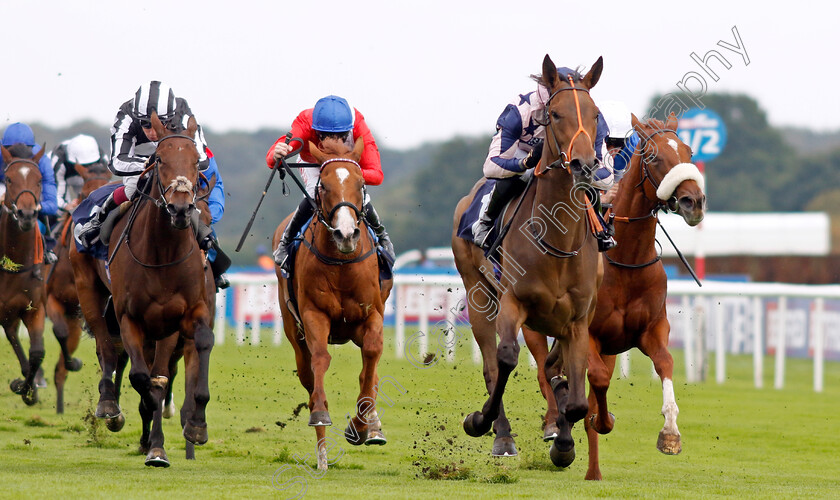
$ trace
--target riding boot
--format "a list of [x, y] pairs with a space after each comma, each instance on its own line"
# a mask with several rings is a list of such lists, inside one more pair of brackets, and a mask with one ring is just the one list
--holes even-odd
[[593, 189], [587, 189], [587, 195], [594, 208], [594, 212], [603, 229], [594, 233], [598, 241], [598, 248], [599, 252], [605, 252], [615, 247], [617, 243], [613, 237], [614, 231], [613, 218], [611, 217], [608, 223], [604, 218], [601, 212], [600, 191]]
[[489, 237], [493, 228], [494, 222], [508, 202], [521, 192], [525, 185], [518, 176], [501, 179], [497, 179], [491, 192], [490, 199], [481, 215], [478, 222], [473, 227], [473, 237], [474, 243], [484, 250], [487, 250], [493, 242]]
[[56, 239], [52, 237], [51, 229], [55, 224], [56, 216], [51, 216], [41, 213], [38, 214], [38, 219], [41, 223], [43, 225], [41, 233], [43, 239], [44, 249], [44, 263], [48, 265], [53, 264], [57, 261], [57, 257], [54, 251], [54, 249], [57, 243]]
[[76, 239], [81, 242], [85, 248], [90, 248], [99, 238], [101, 226], [110, 211], [118, 207], [118, 203], [114, 199], [114, 193], [111, 193], [99, 208], [99, 211], [94, 211], [90, 220], [83, 225], [77, 226], [75, 230]]
[[386, 259], [391, 263], [393, 263], [395, 259], [395, 249], [385, 228], [380, 219], [378, 214], [372, 204], [369, 201], [364, 208], [364, 212], [366, 223], [375, 233], [379, 241], [379, 246], [383, 249], [386, 254]]
[[313, 217], [314, 209], [308, 199], [304, 198], [299, 205], [286, 227], [279, 243], [273, 254], [275, 263], [288, 273], [291, 273], [291, 263], [289, 257], [289, 248], [293, 240], [307, 221]]

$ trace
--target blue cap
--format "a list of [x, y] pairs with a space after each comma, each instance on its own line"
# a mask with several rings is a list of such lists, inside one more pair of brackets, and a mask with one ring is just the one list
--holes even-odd
[[35, 140], [33, 130], [28, 125], [18, 122], [16, 122], [8, 126], [3, 134], [2, 145], [7, 147], [18, 143], [22, 143], [28, 146], [35, 146]]
[[337, 132], [347, 132], [353, 129], [354, 115], [353, 111], [345, 99], [334, 95], [331, 95], [318, 100], [313, 110], [313, 119], [312, 128], [317, 131], [334, 133]]

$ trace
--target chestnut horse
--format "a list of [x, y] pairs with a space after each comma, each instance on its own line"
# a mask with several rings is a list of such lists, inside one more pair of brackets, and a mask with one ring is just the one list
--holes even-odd
[[[329, 344], [343, 344], [350, 341], [362, 349], [362, 366], [356, 416], [350, 420], [344, 434], [348, 442], [354, 445], [386, 443], [375, 408], [378, 382], [377, 367], [383, 348], [383, 326], [384, 304], [390, 292], [392, 281], [387, 279], [380, 284], [378, 263], [374, 241], [363, 223], [364, 180], [358, 163], [365, 145], [358, 139], [352, 152], [340, 141], [327, 139], [321, 143], [321, 149], [310, 143], [309, 148], [316, 161], [322, 165], [316, 197], [316, 214], [303, 236], [302, 246], [296, 257], [292, 276], [293, 298], [288, 297], [288, 283], [277, 266], [279, 299], [285, 333], [295, 351], [298, 378], [309, 394], [310, 424], [316, 429], [318, 469], [327, 470], [326, 426], [332, 425], [323, 381], [330, 364]], [[288, 222], [288, 216], [274, 232], [273, 245], [277, 245]], [[292, 311], [291, 300], [297, 303], [297, 315]]]
[[664, 427], [659, 434], [657, 448], [664, 454], [678, 454], [681, 450], [681, 441], [676, 422], [678, 410], [674, 397], [672, 357], [668, 350], [670, 328], [666, 312], [667, 277], [655, 247], [656, 213], [666, 208], [679, 214], [689, 226], [695, 226], [703, 220], [706, 200], [703, 189], [703, 179], [696, 166], [691, 163], [692, 150], [676, 135], [677, 117], [673, 113], [665, 123], [652, 119], [642, 122], [632, 115], [632, 124], [641, 139], [614, 201], [617, 246], [605, 254], [606, 266], [603, 283], [599, 291], [596, 311], [590, 330], [589, 380], [590, 384], [589, 413], [586, 423], [589, 446], [589, 467], [585, 479], [601, 479], [598, 457], [598, 433], [608, 433], [613, 429], [614, 418], [608, 411], [606, 395], [615, 365], [616, 355], [636, 347], [651, 359], [662, 383]]
[[185, 438], [192, 444], [203, 444], [208, 440], [205, 411], [209, 398], [209, 357], [214, 341], [207, 297], [205, 263], [192, 229], [198, 195], [198, 151], [193, 138], [198, 125], [192, 117], [185, 132], [167, 130], [153, 112], [151, 124], [160, 139], [150, 165], [146, 170], [149, 194], [143, 193], [132, 205], [130, 215], [117, 222], [109, 240], [109, 251], [112, 256], [109, 286], [104, 263], [72, 248], [71, 257], [80, 301], [86, 320], [95, 334], [102, 375], [99, 386], [100, 398], [95, 414], [100, 418], [117, 419], [122, 416], [117, 400], [115, 384], [111, 377], [118, 365], [118, 351], [103, 315], [108, 299], [108, 289], [112, 294], [115, 323], [110, 330], [119, 329], [122, 346], [131, 361], [129, 380], [141, 397], [141, 412], [143, 419], [153, 419], [146, 465], [168, 467], [169, 462], [163, 447], [163, 432], [161, 426], [161, 405], [169, 381], [171, 357], [181, 339], [184, 343], [187, 397], [181, 411]]
[[72, 238], [72, 218], [70, 213], [77, 204], [94, 190], [106, 184], [111, 178], [110, 172], [105, 164], [99, 163], [86, 167], [77, 163], [74, 168], [84, 180], [82, 190], [77, 200], [70, 206], [59, 227], [59, 234], [55, 251], [57, 258], [56, 263], [47, 267], [46, 290], [47, 295], [46, 312], [53, 325], [53, 332], [60, 345], [61, 351], [55, 368], [54, 377], [56, 392], [56, 411], [60, 414], [64, 413], [64, 385], [69, 371], [79, 371], [82, 367], [82, 360], [72, 357], [80, 342], [83, 318], [76, 290], [72, 267], [69, 257], [70, 247], [74, 244]]
[[[33, 156], [30, 147], [17, 143], [8, 149], [0, 146], [5, 164], [5, 179], [6, 191], [0, 215], [0, 295], [0, 321], [19, 361], [23, 378], [13, 380], [10, 385], [12, 391], [21, 395], [24, 402], [30, 406], [38, 401], [37, 389], [33, 381], [45, 355], [43, 336], [45, 320], [43, 270], [43, 242], [37, 219], [40, 210], [41, 176], [38, 163], [44, 153], [43, 148]], [[30, 341], [29, 357], [28, 361], [18, 336], [18, 332], [21, 320], [27, 329]]]
[[[593, 145], [596, 134], [598, 110], [589, 94], [600, 78], [604, 62], [600, 57], [584, 77], [575, 72], [566, 80], [560, 78], [553, 62], [546, 54], [539, 82], [551, 92], [545, 110], [545, 147], [532, 184], [512, 205], [519, 204], [522, 209], [504, 217], [512, 229], [500, 246], [500, 281], [493, 276], [493, 265], [476, 245], [456, 236], [461, 217], [483, 181], [479, 181], [469, 195], [461, 199], [455, 213], [452, 243], [456, 266], [464, 282], [473, 334], [482, 351], [485, 382], [490, 395], [481, 411], [469, 414], [464, 421], [464, 430], [472, 437], [482, 436], [493, 428], [496, 433], [492, 455], [508, 456], [517, 454], [509, 422], [504, 413], [502, 399], [509, 376], [518, 364], [519, 348], [517, 337], [520, 328], [527, 327], [545, 336], [556, 338], [555, 347], [544, 367], [554, 375], [553, 390], [559, 409], [556, 425], [560, 428], [549, 451], [555, 465], [566, 468], [574, 459], [574, 443], [571, 436], [571, 425], [585, 416], [588, 410], [585, 387], [588, 335], [588, 327], [595, 310], [596, 296], [602, 270], [595, 240], [589, 224], [592, 214], [585, 194], [597, 161]], [[497, 331], [500, 337], [498, 348], [495, 340]]]

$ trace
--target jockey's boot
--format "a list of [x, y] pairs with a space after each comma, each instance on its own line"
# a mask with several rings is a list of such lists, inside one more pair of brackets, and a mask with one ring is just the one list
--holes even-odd
[[614, 231], [613, 218], [611, 217], [608, 223], [604, 218], [601, 212], [600, 191], [593, 189], [587, 189], [587, 195], [593, 205], [595, 214], [603, 229], [602, 231], [593, 231], [598, 243], [598, 251], [603, 252], [607, 251], [615, 247], [617, 243], [613, 237]]
[[56, 217], [39, 213], [38, 218], [42, 225], [41, 230], [42, 239], [44, 247], [44, 263], [48, 265], [53, 264], [57, 261], [57, 257], [54, 251], [54, 249], [57, 243], [56, 239], [52, 237], [52, 233], [51, 228], [55, 226]]
[[480, 216], [478, 222], [473, 225], [473, 237], [474, 243], [484, 250], [488, 250], [493, 241], [489, 237], [495, 221], [509, 201], [522, 191], [526, 184], [518, 176], [501, 179], [496, 179], [496, 182], [491, 192], [490, 199]]
[[86, 248], [90, 248], [99, 238], [101, 226], [110, 211], [118, 207], [118, 203], [114, 199], [114, 193], [110, 193], [97, 212], [95, 207], [94, 212], [90, 220], [82, 225], [77, 225], [74, 231], [76, 239]]
[[293, 240], [297, 235], [303, 226], [314, 214], [314, 209], [308, 199], [304, 198], [294, 213], [285, 229], [280, 241], [273, 254], [274, 260], [277, 265], [281, 266], [281, 269], [291, 274], [291, 263], [289, 258], [289, 248]]
[[378, 214], [372, 204], [369, 201], [364, 208], [364, 214], [367, 225], [373, 230], [379, 240], [379, 244], [386, 254], [386, 258], [392, 265], [395, 259], [395, 249], [385, 228], [380, 219]]

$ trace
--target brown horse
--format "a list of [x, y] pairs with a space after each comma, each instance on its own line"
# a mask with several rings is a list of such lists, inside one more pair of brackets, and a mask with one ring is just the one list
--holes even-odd
[[[326, 426], [332, 426], [324, 386], [324, 378], [330, 363], [329, 344], [343, 344], [350, 341], [362, 349], [362, 368], [356, 416], [350, 420], [344, 434], [347, 441], [354, 445], [386, 443], [375, 408], [378, 379], [376, 368], [383, 349], [383, 323], [384, 305], [393, 283], [388, 279], [380, 285], [376, 249], [367, 229], [363, 224], [364, 182], [359, 162], [364, 146], [360, 139], [352, 152], [341, 142], [328, 139], [322, 142], [320, 149], [310, 142], [309, 148], [318, 163], [322, 163], [319, 186], [316, 194], [317, 212], [306, 232], [295, 262], [292, 283], [294, 297], [288, 297], [288, 284], [277, 266], [279, 298], [285, 332], [295, 351], [298, 378], [309, 394], [310, 424], [316, 429], [318, 469], [326, 470], [328, 466], [326, 436]], [[273, 243], [276, 248], [288, 221], [289, 217], [274, 232]], [[292, 312], [292, 299], [297, 303], [297, 314]]]
[[[21, 395], [24, 402], [31, 406], [38, 402], [37, 389], [33, 381], [45, 355], [43, 336], [45, 320], [43, 270], [43, 242], [36, 217], [40, 209], [41, 177], [38, 163], [44, 153], [43, 147], [34, 157], [30, 147], [18, 143], [8, 149], [0, 146], [5, 164], [5, 177], [6, 191], [0, 215], [0, 295], [0, 321], [19, 361], [23, 378], [13, 380], [10, 385], [12, 391]], [[29, 360], [24, 352], [18, 336], [18, 331], [21, 320], [27, 329], [30, 339]]]
[[608, 411], [606, 395], [615, 365], [616, 355], [636, 347], [651, 359], [662, 382], [664, 427], [659, 434], [657, 449], [666, 454], [678, 454], [681, 450], [680, 434], [676, 424], [677, 408], [672, 380], [673, 360], [668, 350], [670, 328], [666, 312], [667, 277], [655, 247], [656, 215], [659, 209], [666, 208], [681, 215], [688, 225], [695, 226], [704, 218], [705, 200], [700, 172], [691, 162], [692, 151], [676, 135], [677, 119], [672, 113], [666, 123], [653, 119], [641, 122], [633, 115], [632, 125], [641, 138], [628, 170], [620, 184], [614, 203], [617, 246], [605, 254], [606, 266], [603, 283], [599, 291], [595, 316], [590, 326], [589, 359], [589, 412], [586, 424], [589, 446], [589, 467], [585, 479], [601, 480], [598, 453], [598, 433], [609, 433], [613, 428], [614, 418]]
[[76, 290], [72, 266], [69, 257], [70, 248], [73, 244], [72, 237], [72, 218], [69, 214], [76, 205], [94, 190], [106, 184], [112, 177], [105, 164], [96, 164], [86, 167], [76, 163], [75, 168], [84, 181], [81, 193], [76, 201], [68, 210], [61, 222], [55, 250], [57, 262], [47, 267], [46, 291], [47, 295], [46, 312], [53, 325], [53, 332], [60, 345], [61, 351], [55, 368], [54, 377], [56, 389], [56, 411], [60, 414], [64, 413], [64, 385], [69, 371], [79, 371], [82, 367], [82, 360], [72, 357], [80, 342], [83, 318]]
[[[555, 423], [559, 429], [549, 452], [556, 466], [567, 467], [574, 459], [574, 443], [571, 437], [571, 425], [585, 416], [588, 410], [585, 388], [588, 328], [594, 312], [601, 270], [595, 238], [591, 235], [589, 207], [585, 192], [597, 163], [593, 144], [596, 133], [598, 110], [588, 92], [598, 81], [604, 65], [600, 57], [585, 76], [575, 73], [566, 80], [560, 78], [553, 62], [545, 56], [540, 81], [550, 92], [545, 112], [545, 145], [540, 165], [531, 186], [511, 206], [520, 206], [522, 210], [510, 210], [504, 220], [512, 229], [501, 245], [499, 264], [502, 274], [500, 281], [493, 276], [493, 265], [474, 244], [456, 236], [460, 218], [483, 181], [479, 181], [470, 193], [459, 202], [455, 213], [452, 243], [456, 266], [467, 290], [469, 316], [475, 338], [482, 350], [485, 381], [490, 396], [481, 411], [467, 415], [463, 427], [470, 436], [482, 436], [493, 428], [495, 435], [493, 455], [508, 456], [517, 454], [509, 423], [504, 413], [502, 398], [509, 376], [518, 363], [519, 348], [517, 337], [520, 328], [525, 327], [557, 340], [545, 367], [555, 377], [552, 386], [560, 413]], [[497, 348], [496, 331], [501, 337]]]
[[[96, 414], [100, 418], [117, 419], [121, 416], [115, 384], [111, 378], [118, 365], [119, 346], [114, 341], [113, 332], [118, 329], [122, 346], [131, 361], [129, 380], [141, 397], [141, 415], [144, 420], [153, 419], [146, 465], [167, 467], [169, 463], [163, 447], [163, 432], [161, 426], [161, 405], [170, 376], [170, 362], [179, 342], [183, 340], [186, 371], [186, 397], [182, 409], [183, 435], [192, 444], [203, 444], [208, 440], [205, 411], [209, 396], [209, 358], [213, 343], [206, 279], [205, 262], [192, 230], [198, 195], [198, 151], [193, 140], [197, 126], [194, 118], [190, 119], [187, 129], [183, 134], [168, 130], [153, 112], [151, 124], [160, 139], [151, 165], [146, 170], [149, 192], [133, 203], [130, 215], [117, 222], [109, 240], [109, 251], [112, 256], [109, 286], [104, 264], [71, 248], [71, 257], [80, 301], [86, 320], [95, 334], [102, 373], [99, 386], [100, 396]], [[113, 297], [113, 312], [116, 323], [109, 327], [103, 315], [108, 299], [109, 288]]]

